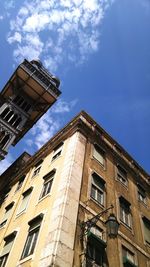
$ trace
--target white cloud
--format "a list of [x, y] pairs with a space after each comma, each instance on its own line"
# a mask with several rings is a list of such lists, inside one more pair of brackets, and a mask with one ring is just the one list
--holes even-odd
[[31, 130], [29, 139], [27, 139], [26, 143], [28, 147], [33, 147], [33, 145], [38, 149], [46, 142], [59, 130], [63, 123], [63, 117], [65, 113], [69, 113], [73, 108], [76, 105], [77, 101], [76, 99], [70, 102], [66, 102], [65, 100], [59, 99], [53, 107], [44, 115], [42, 117], [37, 123]]
[[76, 104], [78, 100], [74, 99], [76, 100], [74, 100], [69, 103], [63, 100], [58, 101], [56, 105], [54, 107], [53, 105], [52, 112], [55, 113], [61, 113], [70, 112], [70, 111]]
[[13, 159], [11, 155], [12, 154], [8, 154], [4, 160], [0, 161], [0, 174], [1, 174], [13, 163]]
[[21, 7], [18, 12], [16, 18], [10, 21], [10, 30], [7, 39], [10, 44], [17, 43], [13, 54], [16, 61], [19, 62], [25, 57], [28, 59], [40, 57], [49, 69], [51, 66], [51, 71], [55, 71], [64, 62], [66, 64], [70, 62], [76, 64], [76, 62], [84, 62], [88, 57], [88, 55], [98, 50], [100, 34], [99, 33], [99, 26], [103, 19], [107, 8], [112, 4], [112, 0], [45, 0], [32, 0], [34, 1], [24, 0]]
[[7, 38], [7, 40], [11, 45], [13, 42], [17, 42], [21, 43], [21, 38], [22, 38], [20, 33], [16, 32], [15, 32], [13, 36]]

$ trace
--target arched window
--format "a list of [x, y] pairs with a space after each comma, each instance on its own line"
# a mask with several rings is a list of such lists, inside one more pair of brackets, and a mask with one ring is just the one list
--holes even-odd
[[25, 100], [22, 96], [18, 95], [14, 98], [13, 102], [23, 110], [27, 112], [28, 112], [31, 107], [31, 106], [26, 99]]
[[14, 114], [13, 118], [12, 116], [9, 122], [12, 126], [18, 118], [18, 115], [16, 114]]
[[0, 132], [0, 142], [1, 142], [5, 135], [5, 131], [4, 130]]
[[10, 137], [10, 134], [6, 134], [5, 136], [0, 143], [0, 147], [3, 148], [7, 143]]
[[20, 124], [22, 120], [20, 116], [14, 123], [13, 126], [16, 127]]
[[0, 116], [3, 118], [5, 118], [6, 115], [10, 112], [10, 108], [8, 107], [6, 107], [2, 112]]
[[5, 119], [8, 123], [10, 119], [14, 116], [14, 112], [12, 110], [10, 111], [9, 112], [5, 117], [4, 119]]

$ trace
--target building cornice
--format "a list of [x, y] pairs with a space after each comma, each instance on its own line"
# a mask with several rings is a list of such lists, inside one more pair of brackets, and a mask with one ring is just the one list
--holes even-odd
[[[24, 166], [22, 166], [21, 170], [19, 169], [17, 173], [11, 178], [10, 179], [9, 183], [12, 183], [16, 182], [19, 177], [28, 172], [30, 168], [34, 166], [40, 159], [42, 159], [52, 152], [54, 148], [55, 147], [62, 141], [74, 134], [74, 133], [78, 131], [80, 132], [85, 136], [92, 142], [97, 141], [101, 143], [103, 142], [107, 148], [111, 151], [115, 157], [119, 159], [125, 163], [135, 175], [135, 177], [141, 177], [149, 186], [149, 181], [150, 177], [148, 173], [146, 173], [142, 167], [126, 152], [121, 145], [114, 140], [103, 128], [84, 111], [81, 111], [77, 116], [73, 118], [70, 122], [55, 135], [45, 144], [43, 145], [41, 149], [36, 152]], [[3, 175], [2, 174], [1, 179], [3, 179]]]

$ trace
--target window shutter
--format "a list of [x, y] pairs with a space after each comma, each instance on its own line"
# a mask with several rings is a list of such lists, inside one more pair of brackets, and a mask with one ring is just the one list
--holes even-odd
[[19, 213], [25, 210], [27, 206], [29, 200], [32, 190], [32, 188], [23, 193], [23, 198], [20, 206], [19, 209], [18, 213]]
[[13, 244], [13, 238], [10, 242], [6, 242], [6, 244], [3, 249], [1, 256], [1, 257], [9, 253]]
[[15, 230], [12, 234], [5, 238], [4, 237], [5, 243], [5, 244], [2, 251], [1, 256], [1, 257], [7, 254], [9, 254], [10, 251], [12, 247], [15, 237], [17, 232]]
[[103, 151], [96, 145], [94, 145], [93, 156], [93, 157], [99, 161], [103, 166], [104, 164], [104, 151]]

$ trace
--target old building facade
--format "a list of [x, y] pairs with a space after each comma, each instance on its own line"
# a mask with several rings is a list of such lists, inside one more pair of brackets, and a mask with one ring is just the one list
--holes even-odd
[[[25, 154], [17, 164], [20, 162], [20, 168], [15, 168], [15, 164], [1, 176], [0, 193], [5, 192], [5, 194], [1, 194], [0, 220], [0, 267], [48, 267], [52, 266], [63, 267], [103, 267], [150, 267], [150, 189], [149, 176], [119, 144], [111, 137], [86, 113], [83, 111], [59, 132], [33, 156]], [[106, 222], [110, 213], [114, 213], [120, 225], [117, 237], [113, 238], [109, 236], [106, 230]], [[90, 227], [86, 228], [88, 222], [98, 214], [102, 214]]]

